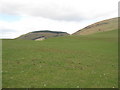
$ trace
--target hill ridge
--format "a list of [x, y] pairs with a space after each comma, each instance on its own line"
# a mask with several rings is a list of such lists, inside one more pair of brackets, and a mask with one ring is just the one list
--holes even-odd
[[31, 40], [41, 40], [53, 37], [63, 36], [68, 35], [70, 35], [66, 32], [58, 31], [44, 30], [38, 30], [40, 31], [36, 31], [30, 32], [26, 34], [20, 36], [15, 39]]
[[118, 29], [118, 17], [114, 18], [113, 18], [100, 21], [87, 26], [82, 29], [79, 30], [72, 34], [73, 35], [85, 35], [92, 34], [97, 32], [101, 32], [113, 30]]

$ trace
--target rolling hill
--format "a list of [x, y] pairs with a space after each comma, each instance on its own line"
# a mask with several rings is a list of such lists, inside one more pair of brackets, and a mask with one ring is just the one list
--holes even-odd
[[76, 32], [71, 35], [86, 35], [95, 33], [100, 32], [108, 31], [118, 29], [118, 18], [111, 18], [113, 19], [109, 19], [98, 22], [91, 25], [89, 25], [86, 27], [82, 29], [77, 31], [78, 32]]
[[69, 34], [65, 32], [53, 31], [45, 30], [41, 30], [43, 31], [36, 31], [25, 34], [20, 36], [21, 37], [15, 38], [18, 39], [31, 40], [41, 40], [49, 38], [54, 37], [62, 36], [69, 35]]

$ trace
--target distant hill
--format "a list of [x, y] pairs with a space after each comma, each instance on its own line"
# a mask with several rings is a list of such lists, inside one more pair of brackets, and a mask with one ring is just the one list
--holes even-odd
[[53, 31], [47, 30], [44, 30], [40, 31], [35, 31], [22, 35], [15, 39], [19, 39], [30, 40], [41, 40], [49, 38], [54, 37], [62, 36], [69, 35], [69, 34], [65, 32]]
[[86, 35], [95, 33], [100, 32], [108, 31], [118, 29], [118, 18], [111, 18], [113, 19], [109, 19], [98, 22], [88, 26], [82, 29], [77, 31], [78, 32], [73, 33], [73, 35]]

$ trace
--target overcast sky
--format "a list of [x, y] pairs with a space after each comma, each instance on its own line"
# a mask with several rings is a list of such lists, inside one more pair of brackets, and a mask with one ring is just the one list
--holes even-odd
[[118, 1], [120, 0], [0, 0], [0, 38], [14, 38], [19, 36], [20, 35], [33, 31], [41, 30], [45, 30], [62, 31], [67, 32], [71, 34], [84, 27], [90, 24], [106, 19], [113, 18], [118, 16]]

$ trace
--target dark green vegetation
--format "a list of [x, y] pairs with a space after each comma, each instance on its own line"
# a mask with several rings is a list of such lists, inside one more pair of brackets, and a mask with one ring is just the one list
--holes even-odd
[[31, 40], [34, 40], [42, 38], [46, 39], [49, 38], [53, 37], [64, 36], [69, 35], [69, 34], [65, 32], [53, 31], [48, 30], [45, 30], [41, 31], [35, 31], [22, 35], [15, 39]]
[[53, 33], [59, 33], [57, 34], [61, 33], [65, 33], [67, 32], [62, 32], [56, 31], [44, 30], [42, 31], [34, 31], [30, 33], [37, 33], [42, 32]]
[[117, 88], [118, 86], [118, 44], [117, 37], [118, 30], [114, 30], [112, 31], [97, 33], [92, 35], [82, 36], [68, 36], [52, 38], [47, 39], [42, 41], [22, 40], [3, 40], [3, 88], [13, 88], [17, 87], [26, 88], [59, 88], [57, 87], [64, 88], [96, 88]]

